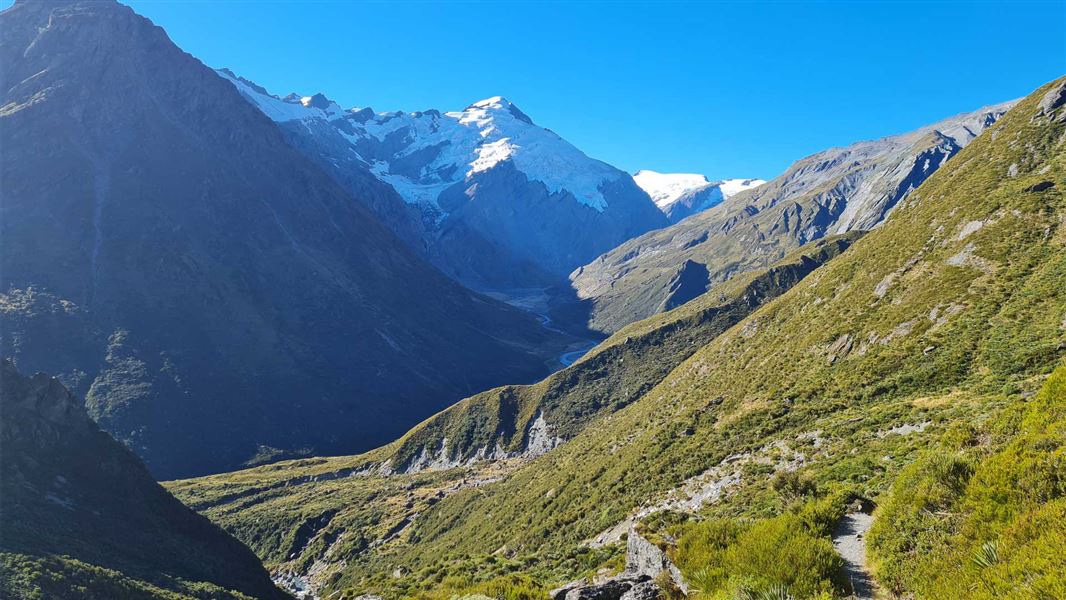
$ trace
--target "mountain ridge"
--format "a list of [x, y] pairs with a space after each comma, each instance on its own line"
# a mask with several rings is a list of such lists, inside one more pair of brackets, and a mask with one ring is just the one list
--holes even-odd
[[785, 173], [754, 189], [743, 191], [710, 209], [661, 230], [653, 231], [628, 241], [571, 273], [571, 284], [581, 302], [590, 306], [590, 328], [608, 333], [632, 321], [655, 313], [665, 307], [679, 266], [687, 260], [707, 267], [708, 275], [691, 293], [709, 289], [738, 272], [766, 266], [789, 250], [825, 235], [874, 228], [916, 187], [1005, 112], [1008, 102], [942, 120], [911, 132], [837, 148], [828, 149], [796, 161]]
[[[472, 582], [504, 582], [519, 572], [541, 593], [577, 577], [618, 573], [619, 540], [609, 534], [640, 525], [675, 558], [684, 578], [704, 578], [712, 592], [740, 589], [759, 594], [772, 584], [842, 595], [847, 591], [826, 571], [806, 572], [832, 563], [780, 552], [833, 550], [827, 537], [852, 502], [876, 507], [904, 467], [957, 426], [997, 416], [1004, 408], [1024, 404], [1063, 359], [1066, 272], [1064, 102], [1045, 101], [1066, 89], [1062, 78], [1039, 88], [909, 195], [883, 225], [700, 348], [636, 401], [601, 417], [569, 441], [519, 466], [497, 463], [385, 477], [372, 474], [315, 485], [314, 480], [350, 458], [294, 463], [173, 485], [174, 492], [193, 502], [244, 489], [241, 512], [223, 500], [204, 511], [241, 535], [257, 539], [295, 505], [329, 509], [323, 492], [339, 498], [383, 494], [372, 527], [347, 520], [337, 546], [327, 548], [326, 561], [343, 560], [340, 570], [325, 582], [327, 589], [417, 597], [421, 582], [453, 576]], [[755, 567], [715, 575], [686, 560], [700, 548], [699, 523], [723, 533], [710, 556], [750, 557]], [[255, 492], [269, 482], [305, 473], [308, 481], [265, 496]], [[319, 532], [329, 540], [335, 533], [328, 525]]]
[[82, 403], [55, 379], [40, 373], [29, 378], [20, 374], [9, 360], [0, 361], [0, 404], [3, 451], [0, 455], [4, 509], [0, 518], [0, 592], [11, 598], [49, 597], [72, 598], [87, 588], [113, 598], [190, 598], [210, 593], [211, 597], [281, 599], [290, 598], [275, 587], [253, 553], [208, 520], [182, 505], [151, 478], [143, 465], [132, 453], [93, 424]]
[[459, 111], [376, 112], [368, 108], [343, 110], [334, 103], [327, 109], [306, 106], [294, 93], [289, 102], [226, 70], [218, 72], [236, 86], [245, 98], [278, 123], [295, 146], [318, 162], [341, 183], [373, 177], [397, 192], [390, 201], [372, 207], [400, 235], [445, 272], [474, 289], [500, 290], [558, 285], [575, 266], [633, 236], [668, 223], [627, 173], [588, 156], [549, 129], [542, 128], [506, 98], [495, 96], [480, 100]]

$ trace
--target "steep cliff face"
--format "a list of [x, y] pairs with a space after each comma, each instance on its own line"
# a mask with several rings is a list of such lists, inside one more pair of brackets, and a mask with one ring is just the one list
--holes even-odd
[[905, 134], [824, 151], [796, 162], [782, 175], [761, 186], [738, 193], [710, 209], [663, 229], [632, 239], [571, 273], [571, 283], [579, 298], [590, 307], [590, 327], [608, 332], [672, 306], [679, 265], [701, 265], [708, 271], [704, 285], [693, 285], [689, 294], [697, 294], [741, 272], [771, 264], [789, 250], [826, 235], [877, 227], [893, 209], [936, 170], [1004, 114], [1013, 103], [1006, 103], [948, 119]]
[[2, 13], [0, 104], [0, 208], [0, 308], [3, 350], [26, 368], [56, 373], [87, 399], [93, 418], [131, 447], [162, 477], [234, 468], [248, 460], [312, 451], [326, 454], [365, 450], [390, 440], [421, 419], [460, 398], [504, 382], [528, 381], [546, 373], [557, 335], [543, 329], [533, 317], [466, 290], [428, 264], [377, 221], [370, 211], [289, 144], [275, 124], [243, 99], [233, 85], [173, 45], [162, 30], [124, 6], [109, 2], [20, 2]]
[[4, 500], [0, 517], [0, 593], [9, 598], [137, 597], [167, 597], [168, 592], [190, 597], [199, 589], [216, 597], [287, 598], [272, 582], [254, 554], [225, 532], [181, 504], [153, 480], [135, 456], [92, 423], [81, 402], [53, 378], [45, 375], [22, 376], [6, 358], [0, 365], [0, 491]]

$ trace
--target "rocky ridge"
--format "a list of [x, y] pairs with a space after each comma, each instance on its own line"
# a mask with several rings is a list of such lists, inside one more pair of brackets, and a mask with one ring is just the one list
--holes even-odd
[[[913, 190], [1014, 105], [1010, 102], [950, 118], [908, 133], [826, 150], [796, 162], [783, 174], [764, 185], [738, 193], [712, 208], [674, 225], [630, 240], [574, 271], [569, 277], [579, 299], [590, 305], [590, 328], [611, 333], [624, 325], [668, 308], [678, 281], [686, 280], [686, 297], [706, 291], [735, 274], [772, 263], [789, 250], [823, 236], [877, 227]], [[692, 281], [691, 272], [704, 269], [708, 274]]]

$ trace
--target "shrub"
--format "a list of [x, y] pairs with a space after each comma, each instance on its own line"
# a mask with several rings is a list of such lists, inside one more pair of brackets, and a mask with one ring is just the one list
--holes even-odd
[[868, 537], [878, 579], [896, 594], [908, 593], [931, 599], [1055, 598], [1066, 597], [1066, 386], [1066, 365], [1053, 372], [1039, 395], [1030, 403], [1016, 402], [987, 427], [986, 439], [1000, 439], [990, 447], [956, 445], [957, 440], [943, 440], [939, 452], [931, 451], [900, 474]]
[[711, 597], [728, 596], [809, 598], [832, 593], [834, 589], [832, 581], [842, 564], [829, 539], [816, 534], [799, 515], [789, 513], [748, 523], [724, 519], [709, 520], [688, 527], [679, 539], [675, 554], [676, 561], [689, 583], [705, 595]]

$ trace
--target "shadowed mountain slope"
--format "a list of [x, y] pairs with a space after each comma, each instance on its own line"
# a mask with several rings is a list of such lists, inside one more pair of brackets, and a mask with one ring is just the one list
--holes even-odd
[[90, 420], [81, 402], [53, 378], [42, 374], [24, 378], [6, 358], [0, 365], [0, 569], [0, 596], [7, 598], [233, 598], [281, 599], [289, 597], [276, 588], [253, 553], [205, 518], [189, 510], [152, 479], [145, 467], [131, 452], [102, 431]]
[[116, 2], [27, 2], [19, 2], [1, 14], [0, 81], [0, 316], [2, 351], [24, 369], [51, 371], [86, 400], [94, 420], [136, 451], [156, 474], [168, 477], [234, 468], [247, 461], [311, 452], [333, 454], [365, 450], [395, 438], [410, 426], [461, 397], [509, 381], [529, 381], [547, 373], [559, 339], [529, 315], [466, 290], [416, 256], [355, 199], [286, 142], [276, 125], [242, 98], [232, 84], [172, 44], [163, 30]]

